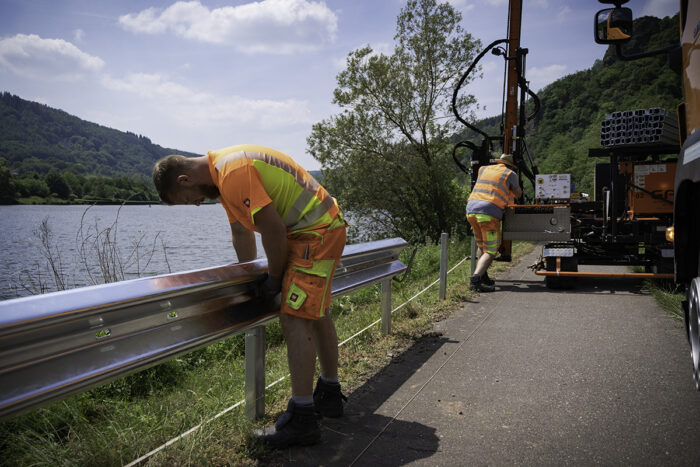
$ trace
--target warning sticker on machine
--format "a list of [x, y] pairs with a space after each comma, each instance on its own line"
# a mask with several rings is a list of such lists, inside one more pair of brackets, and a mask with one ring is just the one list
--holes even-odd
[[628, 192], [628, 201], [629, 209], [634, 215], [670, 213], [673, 209], [674, 185], [675, 162], [644, 163], [638, 164], [623, 162], [622, 172], [630, 175], [631, 186]]
[[664, 173], [667, 171], [666, 164], [655, 164], [651, 165], [634, 165], [634, 176], [640, 176], [647, 175], [653, 173]]
[[571, 189], [570, 174], [536, 174], [535, 197], [538, 199], [567, 199], [570, 197]]

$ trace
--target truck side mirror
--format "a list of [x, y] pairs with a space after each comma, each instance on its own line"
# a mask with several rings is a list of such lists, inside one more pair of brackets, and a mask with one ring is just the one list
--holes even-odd
[[631, 39], [632, 35], [633, 25], [632, 10], [628, 8], [609, 8], [598, 11], [595, 16], [594, 33], [595, 42], [601, 44], [622, 43]]

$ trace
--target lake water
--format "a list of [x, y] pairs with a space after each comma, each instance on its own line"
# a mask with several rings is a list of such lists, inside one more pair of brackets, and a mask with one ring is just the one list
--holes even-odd
[[[231, 241], [231, 232], [224, 209], [221, 205], [183, 206], [167, 206], [155, 204], [150, 206], [88, 206], [81, 205], [65, 206], [43, 205], [0, 206], [0, 300], [56, 290], [55, 282], [38, 235], [42, 221], [46, 219], [51, 232], [50, 239], [55, 259], [60, 253], [60, 275], [66, 283], [67, 288], [103, 283], [97, 258], [99, 254], [97, 247], [103, 252], [115, 238], [124, 273], [124, 279], [204, 268], [235, 262], [236, 256]], [[89, 274], [81, 259], [81, 246], [88, 260]], [[258, 257], [265, 256], [257, 233]], [[104, 231], [114, 225], [116, 220], [116, 237], [113, 229], [109, 231], [109, 243]], [[107, 248], [108, 253], [115, 250]]]

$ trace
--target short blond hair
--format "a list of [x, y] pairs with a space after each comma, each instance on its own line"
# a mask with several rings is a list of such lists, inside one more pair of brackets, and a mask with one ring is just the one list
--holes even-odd
[[170, 197], [176, 186], [178, 176], [189, 171], [195, 165], [192, 159], [181, 155], [173, 154], [164, 157], [157, 161], [154, 167], [152, 175], [153, 181], [160, 198], [164, 202], [168, 204], [174, 204]]

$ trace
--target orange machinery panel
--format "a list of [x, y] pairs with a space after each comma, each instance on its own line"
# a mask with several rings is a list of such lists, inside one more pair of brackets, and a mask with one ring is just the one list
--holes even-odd
[[628, 193], [628, 201], [631, 212], [636, 216], [644, 214], [661, 214], [673, 212], [674, 186], [676, 167], [676, 162], [636, 162], [626, 161], [620, 163], [620, 173], [628, 175], [631, 184], [637, 187], [630, 186]]

